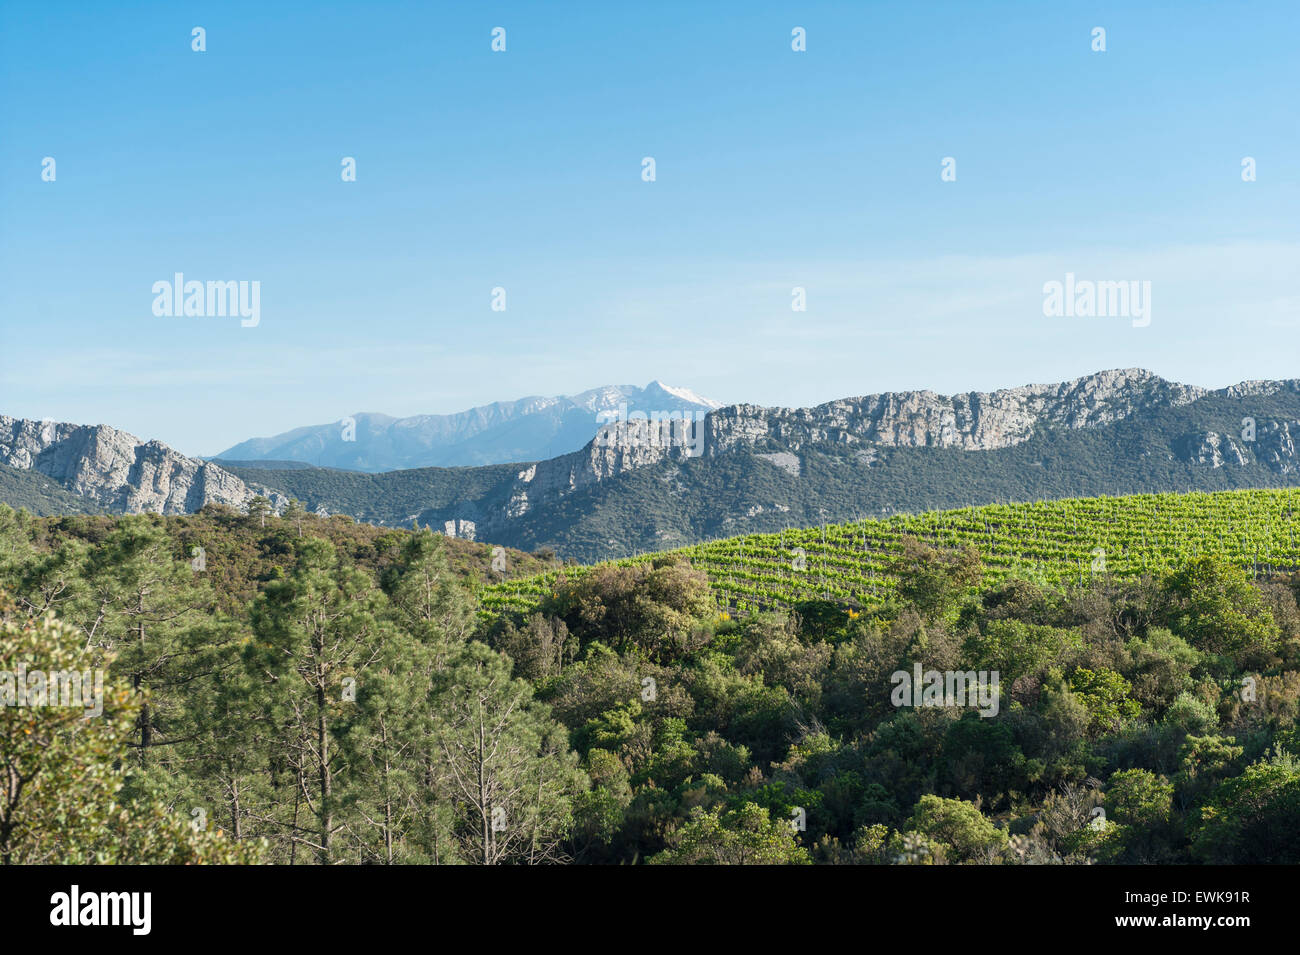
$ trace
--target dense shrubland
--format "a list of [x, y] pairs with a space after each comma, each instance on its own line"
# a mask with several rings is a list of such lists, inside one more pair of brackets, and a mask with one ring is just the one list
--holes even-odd
[[[483, 613], [475, 595], [491, 575], [487, 549], [424, 532], [379, 531], [338, 519], [290, 519], [209, 511], [197, 516], [39, 519], [0, 510], [0, 670], [106, 667], [104, 716], [88, 719], [63, 708], [1, 708], [0, 757], [12, 781], [0, 809], [0, 853], [6, 861], [267, 861], [281, 863], [999, 863], [1300, 862], [1300, 636], [1299, 581], [1286, 575], [1257, 580], [1220, 554], [1192, 555], [1167, 572], [1048, 585], [1016, 576], [986, 575], [979, 556], [904, 540], [889, 596], [872, 606], [811, 598], [779, 611], [735, 615], [720, 605], [709, 577], [678, 555], [553, 577], [527, 610]], [[895, 706], [893, 673], [923, 670], [998, 672], [1000, 697], [995, 717], [961, 706]], [[511, 555], [522, 570], [544, 568], [544, 559]], [[193, 568], [193, 548], [204, 547], [205, 568]]]

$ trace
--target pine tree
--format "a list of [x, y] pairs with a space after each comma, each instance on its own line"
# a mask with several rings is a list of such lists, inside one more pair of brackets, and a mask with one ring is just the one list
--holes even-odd
[[299, 544], [296, 564], [287, 578], [269, 583], [252, 608], [253, 639], [246, 648], [245, 661], [251, 672], [261, 675], [270, 743], [290, 775], [295, 794], [292, 814], [284, 820], [282, 805], [276, 821], [290, 842], [289, 859], [295, 860], [297, 846], [311, 847], [321, 865], [336, 862], [334, 838], [343, 826], [336, 782], [347, 773], [339, 740], [356, 717], [355, 704], [344, 697], [349, 687], [363, 682], [395, 631], [381, 619], [385, 608], [383, 594], [368, 575], [339, 561], [331, 543], [310, 537]]
[[141, 708], [134, 748], [141, 766], [147, 763], [152, 746], [168, 744], [184, 734], [178, 698], [201, 670], [207, 649], [220, 642], [214, 635], [213, 593], [192, 565], [174, 559], [174, 546], [154, 517], [122, 517], [115, 530], [86, 556], [78, 596], [65, 605], [64, 616], [79, 627], [92, 657], [114, 656], [113, 672], [129, 680], [134, 691], [150, 691]]
[[477, 624], [475, 599], [453, 571], [447, 558], [445, 538], [425, 528], [407, 538], [394, 565], [384, 574], [383, 583], [391, 604], [394, 621], [434, 650], [436, 665], [444, 665], [449, 655], [457, 651], [473, 633]]
[[247, 512], [250, 518], [255, 517], [259, 519], [259, 526], [263, 528], [265, 527], [266, 516], [273, 511], [271, 503], [269, 499], [262, 495], [257, 495], [248, 503]]
[[511, 677], [510, 660], [479, 643], [471, 641], [450, 667], [438, 674], [435, 681], [436, 737], [440, 782], [455, 809], [455, 834], [465, 861], [485, 865], [518, 862], [537, 864], [562, 860], [562, 841], [573, 825], [572, 799], [590, 785], [568, 746], [567, 733], [550, 718], [548, 708], [533, 700], [531, 685]]

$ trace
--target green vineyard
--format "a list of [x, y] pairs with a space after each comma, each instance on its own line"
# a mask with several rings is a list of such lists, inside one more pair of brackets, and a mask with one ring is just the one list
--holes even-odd
[[[877, 606], [894, 595], [893, 567], [905, 538], [915, 538], [934, 547], [952, 550], [975, 548], [983, 560], [986, 577], [995, 580], [1016, 576], [1055, 586], [1084, 582], [1093, 577], [1162, 574], [1194, 556], [1218, 556], [1258, 575], [1300, 569], [1296, 511], [1300, 508], [1300, 490], [1254, 490], [1211, 493], [1143, 495], [981, 506], [724, 539], [667, 552], [684, 556], [708, 575], [720, 605], [743, 612], [819, 599], [866, 607]], [[487, 614], [532, 610], [560, 575], [582, 575], [589, 568], [571, 567], [488, 586], [482, 591], [482, 607]], [[648, 561], [659, 554], [644, 554], [613, 563], [624, 564]]]

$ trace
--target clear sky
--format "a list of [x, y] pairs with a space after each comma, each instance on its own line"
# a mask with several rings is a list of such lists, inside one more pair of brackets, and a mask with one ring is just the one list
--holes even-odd
[[[890, 389], [983, 390], [1133, 366], [1209, 387], [1251, 378], [1300, 377], [1300, 3], [1280, 2], [626, 3], [2, 2], [0, 6], [0, 414], [113, 425], [193, 454], [213, 454], [240, 440], [369, 410], [398, 415], [450, 412], [494, 400], [659, 379], [718, 399], [793, 406]], [[260, 324], [249, 329], [230, 317], [155, 317], [152, 286], [179, 271], [188, 279], [260, 281]], [[1122, 318], [1044, 317], [1044, 282], [1078, 279], [1151, 281], [1151, 325], [1141, 328]], [[341, 181], [342, 157], [356, 158], [356, 182]], [[806, 288], [807, 311], [791, 310], [793, 287]], [[206, 52], [192, 51], [192, 27], [206, 29]], [[792, 28], [806, 29], [806, 52], [791, 50]], [[491, 310], [492, 288], [506, 288], [506, 311]], [[491, 51], [495, 26], [506, 28], [506, 52]], [[941, 180], [943, 157], [956, 159], [956, 181]], [[1256, 159], [1257, 181], [1242, 182], [1245, 156]], [[656, 181], [642, 181], [645, 156], [655, 157]], [[1106, 52], [1092, 50], [1096, 26], [1106, 28]], [[42, 181], [43, 158], [55, 158], [55, 181]]]

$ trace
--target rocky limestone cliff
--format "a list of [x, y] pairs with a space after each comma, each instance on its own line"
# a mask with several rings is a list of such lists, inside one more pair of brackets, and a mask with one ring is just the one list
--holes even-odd
[[750, 405], [731, 406], [708, 415], [705, 454], [719, 454], [737, 447], [767, 445], [767, 450], [798, 451], [803, 444], [820, 443], [906, 447], [938, 447], [977, 451], [1007, 447], [1026, 441], [1040, 428], [1082, 428], [1109, 425], [1149, 407], [1189, 404], [1208, 393], [1204, 389], [1172, 383], [1140, 369], [1106, 371], [1069, 382], [945, 396], [928, 391], [890, 393], [843, 399], [806, 409], [768, 409]]
[[504, 517], [517, 518], [528, 513], [534, 503], [562, 496], [578, 488], [635, 469], [654, 465], [664, 461], [703, 456], [708, 422], [717, 411], [706, 417], [676, 417], [653, 421], [643, 418], [603, 425], [593, 440], [581, 450], [530, 465], [520, 470], [512, 488]]
[[213, 502], [242, 510], [256, 494], [267, 494], [278, 511], [288, 502], [282, 495], [250, 485], [213, 464], [184, 456], [159, 441], [144, 442], [130, 434], [102, 425], [89, 426], [21, 419], [0, 415], [0, 464], [37, 471], [104, 508], [117, 513], [192, 513]]
[[1169, 382], [1140, 368], [1102, 372], [1068, 382], [946, 396], [928, 391], [889, 393], [837, 400], [807, 409], [770, 408], [747, 404], [727, 406], [708, 413], [703, 421], [631, 421], [607, 425], [584, 449], [522, 469], [513, 489], [508, 517], [523, 516], [532, 502], [566, 493], [584, 485], [662, 461], [723, 454], [740, 449], [762, 452], [779, 467], [798, 472], [798, 451], [810, 444], [826, 444], [858, 447], [869, 453], [874, 447], [939, 447], [975, 451], [1002, 448], [1026, 441], [1040, 428], [1083, 428], [1109, 425], [1148, 408], [1188, 404], [1209, 393], [1205, 389]]
[[[582, 450], [523, 468], [515, 481], [504, 519], [523, 517], [535, 504], [631, 470], [692, 457], [712, 457], [740, 450], [752, 451], [797, 476], [800, 465], [799, 452], [808, 445], [838, 445], [852, 448], [868, 464], [881, 447], [927, 447], [982, 451], [1009, 447], [1027, 441], [1041, 429], [1081, 429], [1111, 425], [1148, 410], [1184, 406], [1213, 394], [1235, 399], [1300, 391], [1300, 380], [1247, 382], [1216, 391], [1171, 382], [1141, 368], [1105, 371], [1066, 382], [945, 396], [929, 391], [888, 393], [836, 400], [813, 408], [792, 409], [743, 404], [714, 409], [701, 421], [629, 421], [608, 425]], [[1243, 449], [1230, 435], [1186, 435], [1176, 451], [1183, 460], [1217, 467], [1257, 460], [1284, 474], [1297, 468], [1291, 434], [1299, 424], [1262, 424], [1257, 442]]]

